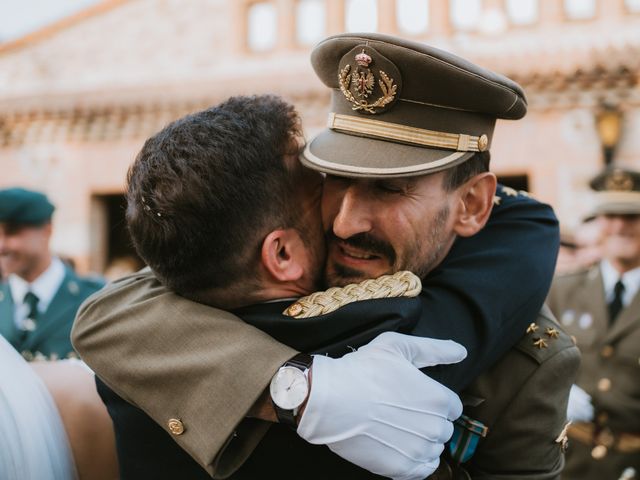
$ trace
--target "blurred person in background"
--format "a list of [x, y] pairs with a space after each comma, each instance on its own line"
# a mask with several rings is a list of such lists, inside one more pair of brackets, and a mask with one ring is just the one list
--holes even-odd
[[556, 274], [568, 273], [573, 271], [591, 266], [598, 262], [602, 259], [602, 252], [603, 234], [600, 221], [599, 223], [594, 217], [591, 216], [584, 219], [574, 230], [561, 232], [561, 241], [556, 270]]
[[577, 383], [572, 389], [567, 416], [575, 423], [568, 429], [572, 445], [567, 453], [567, 466], [562, 478], [569, 479], [607, 479], [636, 478], [640, 468], [640, 299], [638, 292], [640, 285], [640, 172], [610, 166], [590, 183], [596, 194], [595, 221], [602, 232], [602, 260], [597, 264], [555, 277], [547, 303], [567, 331], [573, 335], [582, 353], [582, 364]]
[[20, 188], [0, 189], [0, 266], [6, 279], [0, 286], [0, 334], [8, 340], [10, 344], [28, 360], [36, 358], [63, 358], [75, 355], [69, 336], [77, 309], [84, 299], [104, 286], [100, 280], [79, 277], [59, 258], [52, 255], [49, 245], [52, 232], [52, 217], [55, 207], [43, 193]]

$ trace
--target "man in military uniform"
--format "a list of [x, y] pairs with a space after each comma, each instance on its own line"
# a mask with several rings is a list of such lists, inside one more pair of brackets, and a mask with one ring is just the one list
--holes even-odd
[[[419, 297], [423, 312], [412, 332], [423, 337], [453, 338], [468, 347], [469, 360], [429, 374], [460, 392], [512, 348], [536, 319], [551, 280], [558, 244], [557, 221], [548, 207], [504, 187], [496, 190], [495, 177], [487, 171], [488, 151], [496, 118], [520, 118], [527, 111], [523, 93], [515, 83], [432, 47], [379, 35], [341, 35], [324, 41], [313, 53], [314, 68], [334, 93], [330, 129], [315, 138], [304, 152], [303, 163], [329, 174], [323, 198], [324, 227], [337, 238], [329, 237], [329, 277], [338, 284], [410, 267], [422, 276], [424, 289]], [[141, 407], [211, 474], [222, 474], [220, 452], [236, 443], [230, 435], [254, 403], [270, 396], [260, 397], [277, 367], [296, 354], [296, 349], [283, 349], [229, 316], [168, 293], [151, 274], [141, 274], [120, 282], [85, 305], [74, 327], [74, 342], [87, 362], [124, 399]], [[561, 432], [564, 411], [545, 424], [543, 446], [556, 452], [537, 470], [524, 462], [518, 467], [538, 479], [555, 475], [562, 463], [556, 438]], [[526, 354], [535, 348], [546, 354], [550, 345], [560, 345], [570, 361], [563, 381], [570, 380], [576, 352], [555, 338], [554, 326], [533, 326], [523, 358], [538, 364], [538, 357]], [[321, 381], [322, 360], [312, 367], [314, 380], [298, 433], [308, 440], [304, 424], [322, 425], [326, 418], [336, 417], [336, 410], [312, 415], [314, 398], [332, 398], [331, 388]], [[155, 213], [155, 221], [176, 217], [164, 195], [132, 197], [133, 207]], [[553, 406], [541, 406], [539, 411], [556, 412], [564, 394], [561, 387], [543, 401], [554, 400]], [[133, 345], [148, 331], [155, 332], [142, 350]], [[209, 223], [220, 235], [216, 222], [202, 222], [193, 236], [199, 238]], [[527, 431], [541, 423], [523, 421], [512, 425]], [[486, 402], [480, 386], [472, 400], [478, 406]], [[184, 295], [199, 296], [198, 288], [182, 290], [171, 287]], [[349, 401], [335, 406], [359, 414]], [[505, 299], [504, 285], [520, 285]], [[165, 283], [169, 275], [155, 264], [156, 272]], [[514, 465], [486, 465], [511, 472]], [[170, 389], [172, 393], [158, 397], [157, 388]], [[147, 365], [154, 365], [154, 375], [144, 374]], [[168, 264], [181, 259], [173, 250]], [[190, 356], [175, 345], [189, 345]], [[348, 232], [349, 223], [365, 230]], [[492, 428], [491, 417], [480, 418]], [[193, 256], [202, 268], [203, 256]], [[378, 462], [385, 457], [369, 452]], [[521, 444], [532, 439], [523, 434]]]
[[[148, 142], [129, 172], [128, 198], [132, 199], [128, 218], [133, 241], [166, 283], [182, 290], [184, 284], [203, 284], [201, 273], [195, 269], [178, 276], [174, 262], [159, 251], [188, 251], [183, 233], [199, 226], [204, 215], [225, 232], [232, 232], [243, 223], [243, 206], [224, 196], [249, 189], [253, 181], [245, 175], [227, 179], [217, 172], [229, 169], [229, 159], [246, 150], [243, 164], [259, 171], [280, 172], [277, 183], [283, 185], [294, 208], [301, 205], [312, 214], [296, 213], [291, 217], [299, 220], [290, 226], [271, 212], [281, 210], [279, 191], [265, 191], [250, 203], [252, 208], [261, 211], [260, 256], [254, 256], [244, 269], [230, 269], [223, 281], [199, 294], [202, 301], [229, 307], [239, 317], [298, 350], [339, 357], [373, 340], [363, 351], [384, 342], [386, 337], [375, 338], [382, 331], [412, 332], [420, 316], [420, 280], [409, 271], [319, 293], [292, 304], [290, 300], [276, 301], [315, 288], [313, 280], [321, 267], [314, 252], [322, 248], [317, 197], [318, 176], [300, 166], [277, 170], [271, 152], [247, 147], [246, 141], [232, 146], [232, 124], [250, 124], [272, 144], [276, 143], [266, 133], [268, 124], [280, 125], [281, 100], [240, 97], [176, 122]], [[565, 426], [566, 399], [578, 366], [578, 350], [547, 313], [540, 316], [514, 348], [464, 394], [470, 402], [465, 415], [458, 423], [450, 462], [441, 468], [462, 468], [475, 476], [517, 474], [521, 478], [556, 478], [562, 466], [562, 447], [556, 440]], [[122, 480], [147, 476], [159, 479], [184, 475], [192, 479], [210, 476], [173, 441], [170, 435], [141, 410], [123, 400], [104, 383], [98, 382], [99, 391], [110, 411], [117, 433]], [[346, 478], [380, 478], [337, 457], [328, 449], [306, 443], [286, 424], [274, 424], [241, 468], [228, 478], [251, 479], [260, 477], [297, 478], [303, 470], [305, 479]], [[181, 186], [171, 173], [176, 166], [173, 152], [196, 152], [197, 137], [206, 138], [214, 152], [218, 126], [225, 127], [225, 155], [203, 162], [203, 157], [183, 158]], [[244, 262], [247, 250], [253, 249], [254, 234], [247, 231], [231, 253], [205, 242], [195, 256], [224, 267], [226, 261]], [[218, 214], [213, 213], [209, 204], [204, 202], [187, 216], [170, 206], [137, 202], [134, 198], [161, 198], [171, 191], [172, 205], [194, 204], [201, 190], [214, 189], [216, 201], [226, 207]], [[245, 290], [237, 286], [245, 275], [264, 271]], [[323, 356], [314, 360], [314, 370], [333, 362]], [[229, 446], [244, 440], [247, 420]], [[381, 300], [406, 293], [413, 295], [412, 299]], [[338, 379], [331, 376], [333, 389], [343, 388]], [[261, 152], [252, 163], [249, 158], [253, 149]], [[287, 387], [304, 383], [303, 377], [297, 382], [287, 381]], [[208, 180], [198, 183], [190, 171]], [[307, 242], [296, 242], [297, 235], [306, 237]], [[448, 348], [436, 341], [434, 349]], [[234, 111], [237, 119], [223, 115]], [[352, 303], [362, 298], [381, 298]], [[161, 147], [170, 141], [174, 148]], [[296, 319], [282, 316], [283, 310]], [[172, 230], [181, 235], [164, 235]], [[303, 418], [299, 428], [307, 428]], [[376, 373], [383, 374], [380, 364]], [[209, 130], [201, 130], [209, 122]]]
[[101, 281], [79, 277], [58, 258], [52, 255], [49, 249], [49, 243], [52, 231], [51, 219], [54, 207], [44, 194], [20, 188], [0, 189], [0, 254], [3, 272], [7, 277], [6, 282], [0, 284], [0, 332], [28, 361], [37, 358], [63, 358], [75, 355], [69, 336], [75, 315], [81, 303], [90, 295], [102, 287]]
[[[569, 431], [571, 446], [567, 458], [567, 468], [563, 478], [572, 479], [623, 479], [623, 472], [640, 472], [640, 293], [640, 173], [612, 165], [592, 180], [591, 187], [595, 191], [596, 203], [594, 214], [603, 231], [603, 260], [596, 265], [556, 277], [549, 295], [548, 304], [562, 324], [575, 338], [582, 353], [582, 364], [576, 387], [572, 391], [569, 414], [575, 420]], [[624, 478], [638, 478], [638, 473]]]

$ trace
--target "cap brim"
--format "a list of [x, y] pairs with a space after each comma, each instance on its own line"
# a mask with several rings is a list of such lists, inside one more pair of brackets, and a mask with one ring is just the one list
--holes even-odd
[[381, 177], [403, 177], [423, 175], [445, 170], [465, 161], [473, 156], [475, 152], [461, 152], [449, 150], [416, 146], [337, 132], [327, 128], [309, 142], [301, 156], [301, 162], [309, 168], [336, 176], [370, 178]]
[[605, 215], [633, 215], [640, 214], [640, 192], [636, 191], [602, 191], [595, 194], [596, 200], [596, 204], [591, 214], [592, 216]]
[[636, 215], [640, 214], [640, 204], [604, 204], [596, 207], [593, 211], [588, 217], [594, 217], [600, 215]]

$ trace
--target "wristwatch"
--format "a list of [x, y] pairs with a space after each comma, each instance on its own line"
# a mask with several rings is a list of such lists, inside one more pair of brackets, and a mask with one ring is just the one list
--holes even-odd
[[270, 393], [273, 405], [279, 422], [295, 429], [297, 426], [296, 418], [300, 407], [307, 398], [309, 391], [308, 373], [313, 360], [311, 356], [307, 354], [301, 353], [295, 356], [283, 364], [272, 378], [270, 386]]

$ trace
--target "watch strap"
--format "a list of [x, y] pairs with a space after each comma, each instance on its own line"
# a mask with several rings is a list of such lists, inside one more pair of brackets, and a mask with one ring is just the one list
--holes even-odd
[[[298, 409], [284, 409], [280, 407], [274, 402], [272, 401], [279, 423], [290, 427], [297, 430], [297, 425], [296, 418], [298, 413]], [[314, 359], [311, 355], [304, 353], [299, 353], [293, 357], [282, 365], [282, 367], [294, 367], [304, 372], [310, 368]]]

